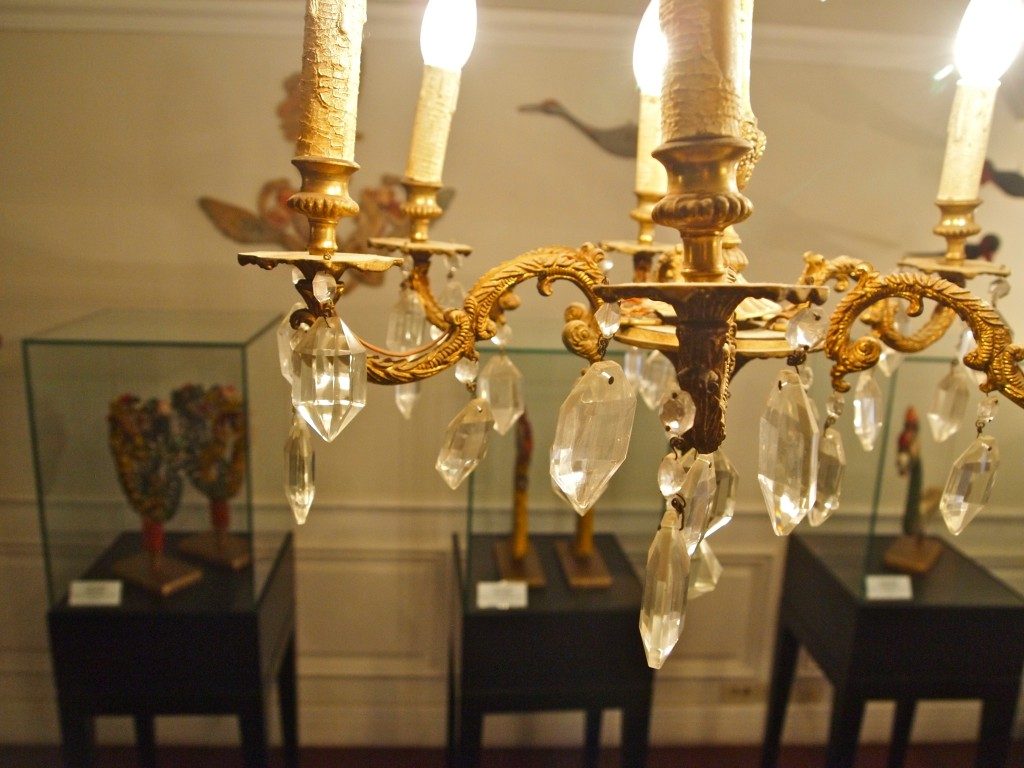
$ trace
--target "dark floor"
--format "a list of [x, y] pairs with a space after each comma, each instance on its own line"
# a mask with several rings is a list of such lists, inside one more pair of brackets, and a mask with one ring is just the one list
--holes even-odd
[[[302, 750], [301, 768], [444, 768], [442, 750], [412, 749], [363, 749], [307, 748]], [[651, 749], [647, 768], [756, 768], [759, 764], [759, 749], [752, 747], [664, 747]], [[480, 768], [581, 768], [582, 751], [573, 749], [523, 750], [484, 750]], [[239, 750], [224, 748], [198, 748], [162, 747], [158, 753], [159, 768], [242, 768]], [[917, 745], [910, 748], [904, 768], [967, 768], [974, 763], [974, 745], [944, 744], [940, 745]], [[57, 749], [47, 747], [13, 747], [0, 745], [0, 768], [58, 768], [59, 760]], [[816, 768], [824, 765], [824, 749], [815, 747], [791, 747], [783, 749], [779, 768]], [[136, 768], [133, 750], [119, 747], [98, 750], [95, 768]], [[866, 744], [858, 752], [857, 768], [881, 768], [885, 766], [886, 747]], [[612, 768], [618, 765], [616, 750], [604, 750], [600, 768]], [[1018, 744], [1008, 764], [1020, 765], [1024, 749]], [[280, 762], [272, 759], [271, 768], [278, 768]]]

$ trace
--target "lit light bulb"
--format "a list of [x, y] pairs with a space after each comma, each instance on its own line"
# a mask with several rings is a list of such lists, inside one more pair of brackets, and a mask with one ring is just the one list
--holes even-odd
[[660, 26], [658, 0], [651, 0], [641, 19], [636, 35], [633, 52], [633, 71], [638, 87], [643, 94], [660, 96], [664, 71], [668, 56], [667, 42]]
[[963, 15], [954, 46], [954, 55], [956, 66], [962, 80], [972, 84], [988, 86], [996, 85], [1017, 55], [1024, 40], [1024, 4], [1019, 0], [972, 0]]
[[425, 9], [422, 22], [420, 41], [423, 60], [426, 65], [457, 72], [461, 70], [467, 62], [475, 44], [477, 21], [477, 10], [475, 0], [430, 0]]

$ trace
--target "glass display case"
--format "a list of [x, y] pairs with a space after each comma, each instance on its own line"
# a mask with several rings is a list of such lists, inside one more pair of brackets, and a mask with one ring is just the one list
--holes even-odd
[[273, 328], [278, 320], [264, 313], [104, 310], [27, 338], [23, 348], [36, 482], [51, 607], [66, 602], [70, 584], [81, 579], [122, 580], [164, 597], [191, 589], [213, 570], [251, 577], [252, 596], [258, 597], [289, 527], [286, 515], [256, 515], [253, 504], [252, 438], [282, 442], [286, 425], [254, 425], [269, 408], [252, 408], [271, 377], [250, 375], [254, 365], [269, 367], [276, 358]]

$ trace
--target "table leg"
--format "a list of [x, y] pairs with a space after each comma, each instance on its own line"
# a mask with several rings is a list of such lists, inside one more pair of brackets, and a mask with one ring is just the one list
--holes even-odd
[[826, 768], [853, 768], [856, 751], [866, 703], [864, 698], [837, 688], [834, 693], [830, 728], [826, 758]]
[[624, 707], [622, 711], [621, 758], [621, 768], [645, 768], [649, 737], [650, 711], [650, 699], [649, 694], [645, 701], [631, 706]]
[[286, 768], [298, 768], [297, 693], [295, 638], [293, 633], [285, 650], [278, 673], [278, 692], [281, 726], [283, 755]]
[[896, 708], [893, 723], [891, 741], [889, 749], [887, 768], [903, 768], [916, 709], [916, 699], [901, 699], [896, 701]]
[[1004, 768], [1009, 754], [1017, 695], [1010, 698], [992, 698], [984, 700], [983, 705], [976, 761], [977, 768]]
[[761, 763], [762, 768], [774, 768], [778, 762], [781, 739], [790, 692], [795, 674], [799, 643], [795, 636], [780, 622], [777, 633], [763, 743]]
[[457, 756], [456, 764], [458, 768], [476, 768], [479, 762], [482, 737], [483, 719], [483, 712], [477, 708], [462, 706], [460, 711]]
[[243, 763], [246, 768], [267, 768], [268, 762], [268, 757], [265, 720], [265, 709], [261, 696], [258, 701], [249, 702], [239, 713], [239, 719], [243, 753]]
[[587, 709], [585, 715], [585, 753], [584, 765], [588, 768], [598, 768], [600, 749], [600, 733], [601, 729], [602, 709]]
[[156, 768], [156, 755], [154, 719], [153, 715], [134, 715], [134, 727], [138, 759], [140, 768]]
[[95, 735], [94, 722], [91, 713], [60, 703], [60, 725], [62, 740], [62, 761], [65, 768], [90, 768], [93, 764]]

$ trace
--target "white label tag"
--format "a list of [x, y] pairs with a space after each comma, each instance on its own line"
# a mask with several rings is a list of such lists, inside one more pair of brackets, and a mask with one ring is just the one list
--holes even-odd
[[68, 605], [72, 607], [114, 607], [121, 605], [122, 593], [122, 582], [117, 580], [77, 580], [70, 583]]
[[477, 583], [477, 607], [481, 609], [488, 608], [493, 608], [504, 610], [515, 608], [526, 608], [528, 604], [528, 588], [526, 582], [502, 581]]
[[913, 596], [911, 577], [907, 575], [869, 575], [865, 577], [866, 589], [866, 599], [871, 600], [910, 600]]

